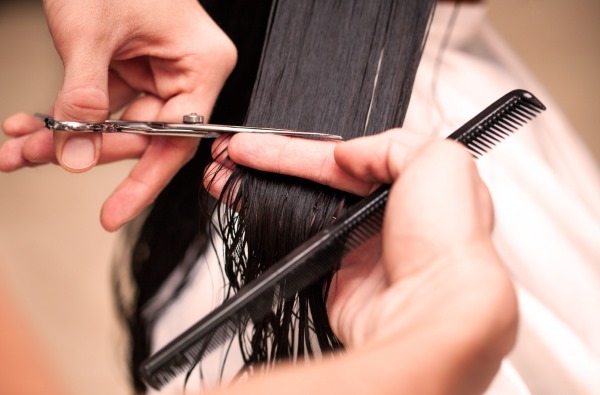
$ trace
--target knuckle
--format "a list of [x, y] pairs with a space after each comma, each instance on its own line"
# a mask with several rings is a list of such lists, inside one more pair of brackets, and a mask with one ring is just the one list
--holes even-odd
[[106, 117], [108, 110], [108, 98], [105, 92], [97, 87], [90, 86], [86, 87], [80, 87], [61, 92], [54, 107], [54, 111], [57, 118], [61, 117], [65, 119], [85, 121], [94, 120], [100, 120]]
[[238, 58], [238, 52], [236, 47], [229, 37], [224, 34], [222, 39], [217, 46], [216, 55], [223, 68], [227, 71], [228, 74], [232, 72], [237, 62]]

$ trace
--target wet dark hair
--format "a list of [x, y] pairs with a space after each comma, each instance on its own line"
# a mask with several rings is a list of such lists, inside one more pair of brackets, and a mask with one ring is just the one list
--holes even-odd
[[[212, 122], [318, 131], [343, 135], [347, 139], [375, 133], [402, 125], [434, 4], [434, 0], [310, 0], [234, 1], [214, 0], [201, 3], [238, 47], [239, 63], [223, 89], [211, 118]], [[128, 273], [118, 272], [115, 282], [122, 312], [131, 338], [131, 371], [136, 391], [145, 390], [137, 372], [140, 363], [148, 354], [151, 325], [185, 285], [185, 278], [199, 257], [209, 245], [210, 211], [214, 204], [202, 188], [202, 171], [210, 160], [209, 142], [203, 142], [193, 160], [185, 166], [159, 196], [136, 235]], [[348, 205], [355, 201], [356, 197], [301, 179], [261, 172], [237, 166], [224, 189], [224, 196], [237, 192], [232, 205], [238, 210], [220, 212], [219, 234], [223, 235], [225, 247], [222, 266], [232, 293], [236, 291], [328, 223]], [[249, 330], [241, 332], [240, 339], [246, 367], [267, 366], [274, 361], [329, 351], [342, 347], [329, 326], [325, 304], [332, 272], [317, 283], [303, 291], [291, 302], [279, 301], [270, 318], [260, 322], [248, 322]], [[144, 309], [175, 269], [184, 272], [172, 296], [149, 315]], [[134, 291], [126, 298], [125, 276], [130, 279]]]

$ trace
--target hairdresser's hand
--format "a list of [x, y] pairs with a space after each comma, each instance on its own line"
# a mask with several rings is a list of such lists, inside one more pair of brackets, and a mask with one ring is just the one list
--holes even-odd
[[[393, 184], [387, 208], [382, 236], [345, 259], [332, 285], [328, 306], [332, 329], [350, 349], [344, 360], [334, 359], [312, 369], [316, 379], [323, 372], [333, 383], [337, 372], [344, 371], [344, 377], [359, 388], [365, 377], [378, 377], [368, 382], [373, 393], [387, 393], [385, 389], [403, 388], [405, 393], [481, 393], [493, 377], [503, 356], [510, 350], [515, 340], [517, 313], [514, 291], [508, 275], [497, 255], [491, 241], [493, 211], [490, 196], [478, 173], [470, 154], [455, 142], [435, 141], [397, 131], [392, 131], [380, 135], [338, 144], [303, 142], [308, 150], [295, 151], [297, 140], [249, 139], [236, 135], [229, 143], [228, 154], [236, 162], [251, 165], [245, 158], [248, 152], [260, 159], [261, 169], [297, 174], [351, 191], [365, 193], [377, 184]], [[293, 169], [287, 165], [320, 151], [313, 159], [324, 167], [315, 166], [312, 171]], [[284, 370], [281, 374], [292, 380], [296, 372]], [[272, 151], [270, 159], [263, 161], [267, 144]]]
[[[82, 1], [60, 0], [45, 0], [44, 6], [50, 32], [65, 68], [64, 83], [50, 112], [57, 120], [99, 121], [107, 118], [111, 112], [124, 109], [123, 118], [135, 120], [158, 120], [179, 122], [184, 114], [194, 112], [209, 116], [219, 91], [236, 62], [236, 50], [231, 42], [195, 0], [88, 0]], [[12, 138], [0, 148], [0, 171], [12, 171], [23, 167], [53, 162], [72, 172], [86, 171], [97, 164], [128, 158], [140, 158], [130, 175], [113, 193], [104, 204], [100, 221], [107, 230], [115, 230], [141, 212], [155, 197], [182, 165], [192, 157], [199, 141], [192, 139], [131, 136], [75, 134], [64, 132], [49, 133], [38, 120], [27, 114], [17, 114], [4, 121], [3, 130]]]
[[[491, 238], [493, 223], [493, 208], [489, 192], [480, 177], [471, 155], [459, 144], [448, 141], [409, 142], [394, 131], [377, 136], [356, 140], [338, 145], [334, 152], [336, 164], [348, 175], [367, 182], [393, 184], [386, 212], [381, 244], [381, 258], [370, 266], [365, 264], [377, 249], [377, 242], [373, 242], [373, 249], [359, 251], [344, 261], [329, 301], [331, 320], [336, 332], [347, 344], [358, 346], [376, 337], [383, 338], [399, 330], [410, 330], [411, 323], [423, 319], [440, 319], [440, 323], [450, 316], [455, 316], [443, 326], [433, 329], [461, 339], [466, 323], [491, 331], [513, 335], [515, 301], [510, 279], [495, 251]], [[379, 153], [372, 149], [377, 145], [387, 148]], [[508, 346], [505, 340], [499, 343], [500, 348]]]
[[[215, 140], [212, 147], [213, 163], [208, 169], [205, 184], [213, 196], [218, 197], [233, 168], [237, 164], [263, 171], [289, 175], [314, 181], [318, 183], [361, 196], [365, 196], [382, 184], [377, 178], [366, 173], [361, 177], [356, 177], [346, 172], [337, 162], [334, 153], [339, 141], [320, 141], [271, 135], [261, 136], [250, 134], [237, 134], [232, 136], [222, 136]], [[363, 150], [357, 150], [355, 160], [360, 163], [370, 156], [384, 158], [387, 154], [388, 147], [375, 138], [360, 139]], [[394, 130], [386, 134], [407, 149], [413, 149], [431, 139], [429, 137], [406, 131]]]
[[289, 175], [312, 180], [321, 184], [360, 195], [366, 195], [373, 187], [373, 183], [366, 183], [348, 175], [336, 164], [333, 153], [338, 141], [319, 141], [281, 136], [264, 136], [248, 134], [237, 134], [232, 136], [224, 135], [216, 139], [212, 146], [213, 163], [209, 166], [204, 180], [205, 185], [213, 196], [218, 198], [231, 172], [236, 164], [263, 171]]

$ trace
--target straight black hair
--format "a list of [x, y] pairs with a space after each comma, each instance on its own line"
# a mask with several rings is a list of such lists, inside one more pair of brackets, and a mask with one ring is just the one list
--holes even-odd
[[[256, 126], [290, 128], [339, 134], [348, 139], [402, 125], [435, 2], [431, 0], [306, 0], [238, 1], [208, 0], [201, 3], [238, 47], [239, 63], [220, 95], [211, 120], [216, 123], [241, 124]], [[203, 142], [194, 159], [181, 170], [159, 197], [145, 219], [132, 249], [128, 273], [117, 272], [115, 278], [120, 309], [131, 338], [131, 371], [136, 392], [146, 390], [137, 372], [140, 363], [148, 354], [152, 324], [185, 284], [185, 279], [192, 265], [209, 244], [210, 214], [204, 215], [213, 204], [202, 187], [202, 170], [210, 161], [209, 144]], [[238, 166], [227, 183], [222, 199], [234, 200], [235, 213], [216, 204], [220, 218], [217, 231], [224, 237], [225, 250], [223, 264], [231, 292], [235, 292], [303, 241], [332, 221], [355, 197], [301, 179], [259, 172]], [[311, 288], [303, 291], [292, 302], [278, 301], [271, 317], [262, 322], [248, 322], [239, 333], [246, 367], [266, 366], [275, 361], [328, 351], [342, 347], [329, 326], [325, 304], [332, 272]], [[146, 307], [174, 270], [183, 270], [184, 276], [170, 299], [148, 313]], [[128, 278], [133, 288], [128, 299], [127, 282], [123, 278]]]
[[[328, 132], [341, 135], [347, 139], [371, 134], [402, 125], [432, 12], [433, 2], [421, 0], [328, 1], [324, 0], [279, 0], [274, 2], [261, 62], [246, 120], [248, 125]], [[355, 197], [306, 180], [261, 172], [237, 166], [226, 184], [221, 199], [228, 201], [235, 210], [220, 211], [219, 234], [223, 235], [225, 243], [224, 269], [233, 292], [237, 291], [246, 283], [254, 279], [298, 245], [331, 222]], [[300, 292], [293, 301], [276, 300], [272, 316], [263, 321], [245, 323], [240, 329], [241, 348], [247, 368], [268, 366], [272, 362], [335, 349], [343, 346], [330, 329], [325, 305], [332, 272], [319, 282]]]

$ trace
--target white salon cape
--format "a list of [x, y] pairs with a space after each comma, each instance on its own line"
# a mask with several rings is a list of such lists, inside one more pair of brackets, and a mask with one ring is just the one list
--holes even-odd
[[[450, 43], [443, 51], [439, 71], [436, 62], [452, 12], [452, 5], [441, 4], [437, 10], [417, 77], [405, 127], [413, 131], [444, 137], [508, 91], [518, 88], [529, 90], [549, 108], [477, 162], [481, 173], [491, 192], [496, 212], [494, 239], [500, 254], [512, 274], [517, 289], [520, 311], [520, 325], [516, 347], [504, 361], [500, 370], [486, 394], [583, 395], [600, 394], [600, 176], [597, 166], [552, 99], [485, 20], [485, 5], [464, 4], [452, 29]], [[221, 303], [224, 290], [222, 276], [214, 255], [210, 253], [199, 261], [188, 287], [162, 317], [155, 328], [152, 347], [156, 350]], [[214, 386], [220, 373], [223, 350], [204, 363], [205, 385], [199, 384], [199, 372], [193, 373], [187, 385], [187, 392]], [[184, 385], [182, 375], [162, 390], [161, 394], [180, 394]], [[241, 364], [233, 362], [224, 375], [225, 382]], [[239, 362], [239, 351], [234, 348], [228, 357]]]

